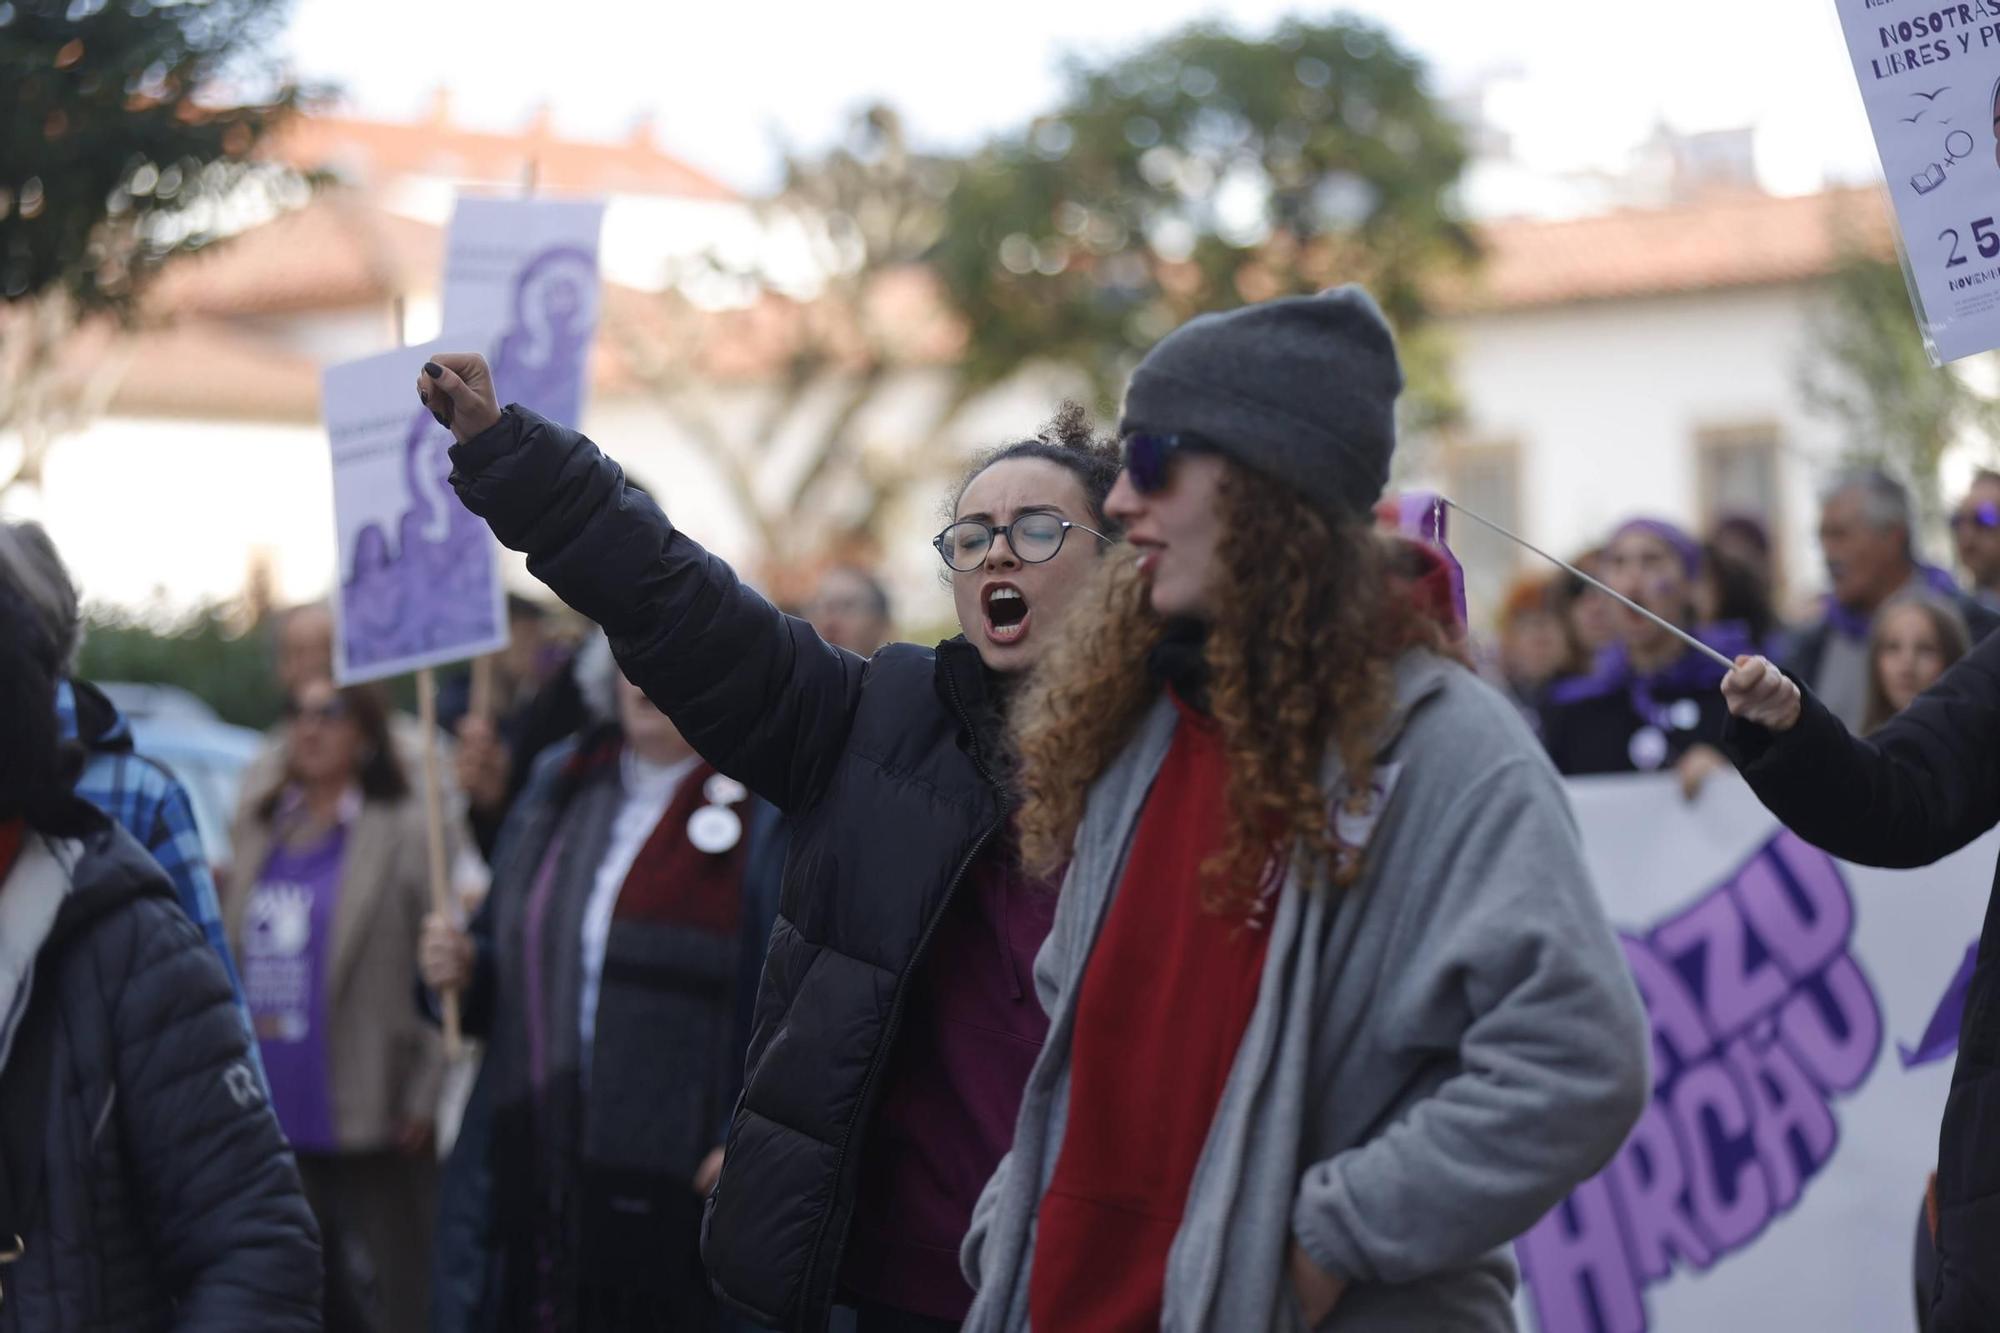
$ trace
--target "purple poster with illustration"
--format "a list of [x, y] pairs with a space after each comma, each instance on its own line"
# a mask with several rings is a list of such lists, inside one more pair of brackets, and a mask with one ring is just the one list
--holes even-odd
[[1567, 783], [1593, 874], [1652, 1022], [1653, 1092], [1647, 1108], [1620, 1152], [1518, 1241], [1525, 1326], [1546, 1333], [1648, 1333], [1912, 1328], [1912, 1248], [1926, 1177], [1933, 1168], [1964, 996], [1968, 945], [1978, 930], [2000, 837], [1992, 834], [1932, 868], [1895, 872], [1840, 863], [1781, 828], [1733, 775], [1712, 779], [1696, 802], [1684, 801], [1673, 778], [1584, 779]]
[[324, 376], [325, 417], [333, 447], [337, 531], [341, 556], [336, 673], [342, 684], [380, 678], [497, 651], [507, 639], [498, 549], [484, 524], [460, 505], [449, 484], [451, 436], [416, 403], [416, 371], [433, 351], [482, 351], [490, 362], [500, 402], [521, 404], [555, 420], [575, 424], [581, 417], [599, 305], [598, 248], [604, 206], [599, 201], [465, 198], [458, 202], [448, 237], [442, 299], [443, 339], [329, 369]]
[[594, 200], [460, 197], [447, 237], [442, 312], [445, 328], [489, 332], [483, 349], [491, 365], [500, 402], [517, 403], [561, 424], [580, 425], [587, 383], [588, 355], [597, 328], [599, 301], [598, 252], [604, 205]]
[[341, 561], [336, 607], [336, 677], [343, 685], [378, 679], [496, 651], [508, 642], [497, 545], [485, 524], [460, 505], [449, 483], [451, 435], [419, 404], [414, 388], [418, 370], [433, 352], [477, 345], [469, 336], [452, 336], [327, 369], [323, 377], [323, 410], [332, 448], [336, 527]]

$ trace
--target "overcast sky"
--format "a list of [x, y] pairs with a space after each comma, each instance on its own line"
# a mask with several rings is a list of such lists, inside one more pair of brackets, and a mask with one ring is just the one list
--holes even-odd
[[[935, 146], [963, 146], [1046, 108], [1058, 94], [1060, 56], [1110, 54], [1222, 7], [1183, 0], [1014, 0], [1010, 3], [868, 0], [832, 4], [631, 0], [296, 0], [289, 50], [301, 73], [342, 83], [357, 110], [393, 119], [418, 116], [434, 88], [449, 87], [456, 119], [492, 129], [517, 124], [545, 102], [562, 130], [585, 137], [614, 137], [651, 112], [669, 149], [743, 189], [770, 183], [775, 133], [807, 145], [823, 138], [848, 107], [879, 97], [901, 107], [918, 135]], [[1452, 93], [1496, 72], [1515, 76], [1493, 95], [1522, 155], [1537, 167], [1614, 167], [1659, 119], [1682, 131], [1757, 125], [1760, 169], [1770, 186], [1789, 193], [1874, 173], [1875, 157], [1830, 0], [1686, 0], [1663, 6], [1587, 0], [1359, 0], [1347, 8], [1379, 19], [1432, 62], [1440, 90]], [[1285, 14], [1325, 15], [1326, 9], [1260, 0], [1233, 0], [1229, 21], [1244, 32], [1263, 32]]]

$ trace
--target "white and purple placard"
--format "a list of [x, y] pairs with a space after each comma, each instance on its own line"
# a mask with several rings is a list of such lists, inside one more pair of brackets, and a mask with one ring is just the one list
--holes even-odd
[[336, 529], [340, 555], [339, 586], [333, 600], [336, 624], [335, 676], [344, 685], [379, 679], [497, 651], [509, 641], [496, 543], [485, 523], [463, 507], [449, 484], [451, 436], [418, 401], [415, 382], [424, 362], [436, 351], [462, 349], [477, 340], [463, 335], [329, 367], [323, 374], [323, 413], [331, 443]]
[[600, 301], [598, 253], [604, 205], [596, 200], [460, 197], [448, 231], [441, 315], [447, 329], [485, 330], [489, 335], [481, 347], [492, 367], [499, 402], [520, 404], [564, 425], [579, 425], [587, 386], [589, 352], [596, 330]]
[[2000, 346], [2000, 0], [1835, 0], [1898, 220], [1921, 332], [1936, 361], [1951, 361]]
[[1783, 829], [1733, 774], [1712, 779], [1696, 803], [1683, 801], [1675, 777], [1660, 775], [1572, 780], [1568, 785], [1591, 871], [1648, 1009], [1653, 1035], [1654, 1093], [1637, 1127], [1610, 1164], [1522, 1238], [1515, 1248], [1524, 1268], [1524, 1326], [1545, 1333], [1761, 1333], [1781, 1329], [1914, 1329], [1912, 1256], [1926, 1177], [1936, 1168], [1938, 1141], [1974, 946], [1991, 884], [2000, 834], [1991, 833], [1927, 869], [1894, 872], [1840, 863]]

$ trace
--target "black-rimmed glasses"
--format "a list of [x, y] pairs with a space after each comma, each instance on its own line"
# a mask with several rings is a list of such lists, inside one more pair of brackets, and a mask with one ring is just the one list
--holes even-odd
[[957, 572], [973, 572], [985, 562], [995, 538], [1005, 535], [1014, 554], [1024, 564], [1035, 564], [1050, 560], [1059, 552], [1070, 529], [1077, 528], [1105, 542], [1110, 538], [1085, 525], [1066, 520], [1052, 513], [1033, 513], [1018, 517], [1012, 524], [994, 525], [972, 520], [959, 521], [948, 526], [934, 538], [932, 544], [948, 567]]
[[1179, 453], [1218, 453], [1216, 446], [1201, 437], [1190, 434], [1136, 432], [1123, 437], [1124, 468], [1135, 489], [1145, 495], [1157, 494], [1167, 486], [1173, 458]]

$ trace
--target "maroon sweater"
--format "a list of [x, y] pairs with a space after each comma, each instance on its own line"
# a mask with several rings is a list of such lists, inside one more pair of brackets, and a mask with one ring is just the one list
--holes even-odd
[[1237, 913], [1222, 915], [1203, 908], [1200, 866], [1224, 845], [1227, 762], [1214, 722], [1181, 704], [1182, 719], [1141, 816], [1123, 876], [1083, 975], [1076, 1013], [1067, 1121], [1054, 1174], [1040, 1207], [1030, 1285], [1030, 1326], [1072, 1333], [1137, 1333], [1159, 1329], [1167, 1255], [1179, 1228], [1191, 1181], [1259, 989], [1269, 932]]
[[841, 1279], [850, 1296], [936, 1319], [962, 1321], [974, 1296], [959, 1271], [958, 1252], [979, 1193], [1011, 1143], [1023, 1087], [1047, 1033], [1048, 1021], [1034, 992], [1032, 964], [1053, 920], [1055, 888], [1027, 878], [1014, 861], [1012, 831], [975, 864], [949, 904], [912, 983], [869, 1140]]

